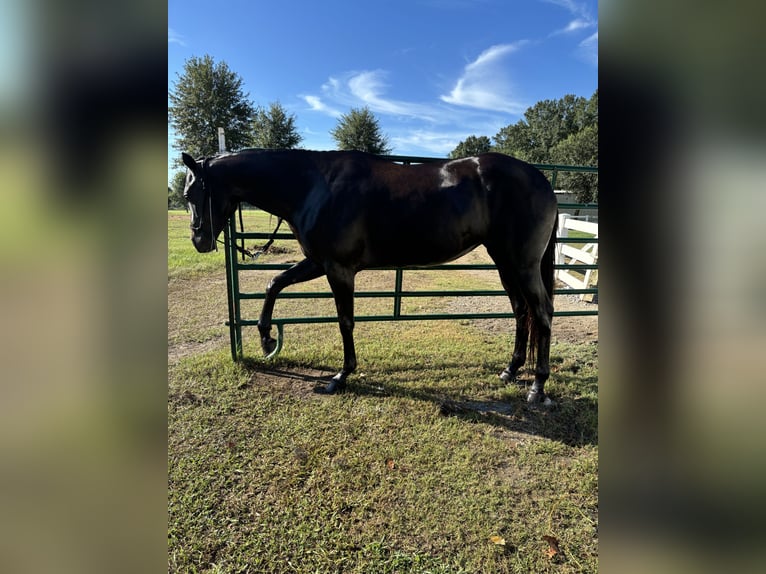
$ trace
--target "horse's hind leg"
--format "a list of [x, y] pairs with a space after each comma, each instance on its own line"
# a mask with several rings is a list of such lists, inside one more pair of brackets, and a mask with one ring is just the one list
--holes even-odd
[[496, 245], [487, 245], [488, 252], [496, 264], [504, 288], [507, 292], [513, 306], [516, 323], [516, 334], [513, 354], [510, 363], [500, 376], [504, 381], [512, 381], [527, 358], [527, 346], [529, 345], [530, 355], [536, 356], [535, 380], [527, 396], [527, 401], [532, 404], [552, 404], [543, 391], [550, 372], [549, 363], [550, 342], [553, 308], [552, 300], [545, 287], [540, 270], [540, 264], [529, 264], [520, 269], [515, 265], [504, 249], [498, 249]]
[[270, 336], [272, 315], [277, 296], [283, 289], [290, 285], [311, 280], [324, 275], [324, 269], [309, 259], [305, 259], [271, 280], [266, 289], [266, 294], [258, 323], [258, 327], [261, 338], [261, 344], [264, 354], [269, 355], [276, 347], [276, 341]]
[[526, 301], [531, 315], [530, 328], [530, 345], [534, 345], [533, 351], [536, 355], [535, 380], [527, 396], [527, 403], [534, 404], [552, 405], [552, 401], [545, 396], [544, 387], [550, 373], [549, 363], [553, 309], [553, 302], [545, 287], [538, 266], [519, 271], [519, 284], [522, 295]]

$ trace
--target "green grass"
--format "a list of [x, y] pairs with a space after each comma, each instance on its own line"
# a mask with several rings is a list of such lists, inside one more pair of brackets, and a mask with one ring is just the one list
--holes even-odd
[[[198, 276], [213, 271], [224, 269], [225, 261], [223, 246], [219, 243], [219, 251], [200, 255], [190, 241], [190, 216], [185, 210], [169, 210], [168, 215], [168, 278], [186, 278]], [[276, 225], [276, 220], [271, 223], [271, 215], [259, 210], [243, 210], [243, 222], [247, 231], [256, 231], [271, 232]], [[285, 231], [285, 227], [279, 231]], [[247, 242], [248, 248], [251, 242]]]
[[[262, 361], [253, 331], [245, 333], [247, 361], [232, 363], [222, 320], [226, 314], [222, 254], [196, 254], [195, 258], [221, 257], [220, 264], [185, 259], [180, 239], [170, 234], [179, 224], [172, 219], [169, 223], [169, 329], [175, 333], [172, 345], [212, 340], [212, 348], [175, 361], [169, 368], [168, 429], [168, 572], [346, 572], [350, 573], [597, 572], [597, 383], [596, 345], [556, 342], [551, 351], [552, 376], [547, 388], [560, 405], [552, 412], [531, 410], [524, 405], [524, 388], [503, 384], [496, 376], [509, 356], [510, 337], [456, 322], [358, 323], [355, 333], [360, 366], [345, 394], [327, 397], [310, 392], [318, 375], [336, 370], [343, 359], [336, 324], [286, 326], [286, 347], [275, 361]], [[411, 280], [424, 288], [482, 286], [482, 277], [454, 272], [419, 275]], [[561, 552], [550, 558], [544, 535], [557, 538]], [[322, 279], [300, 289], [328, 288]], [[299, 301], [280, 301], [286, 313]], [[492, 543], [493, 535], [504, 538], [505, 546]], [[272, 257], [290, 259], [294, 252]]]

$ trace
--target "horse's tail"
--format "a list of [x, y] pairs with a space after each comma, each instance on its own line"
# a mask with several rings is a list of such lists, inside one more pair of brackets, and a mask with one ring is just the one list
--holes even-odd
[[[550, 238], [543, 255], [540, 266], [541, 276], [545, 290], [552, 304], [554, 296], [555, 258], [558, 215], [558, 210], [557, 213], [556, 222], [553, 227]], [[527, 363], [531, 365], [535, 363], [538, 337], [538, 331], [536, 315], [532, 309], [528, 309], [527, 320], [527, 328], [529, 336], [528, 343]]]
[[558, 209], [557, 214], [548, 244], [541, 261], [541, 274], [545, 289], [552, 304], [554, 295], [555, 270], [554, 270], [556, 246], [556, 242], [558, 219]]

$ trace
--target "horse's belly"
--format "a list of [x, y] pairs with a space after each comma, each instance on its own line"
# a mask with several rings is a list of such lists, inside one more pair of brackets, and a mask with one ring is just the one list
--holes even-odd
[[404, 233], [392, 233], [387, 238], [374, 242], [368, 251], [371, 259], [366, 266], [428, 266], [452, 261], [469, 252], [481, 243], [478, 239], [470, 238], [463, 238], [446, 236], [417, 234], [411, 235]]

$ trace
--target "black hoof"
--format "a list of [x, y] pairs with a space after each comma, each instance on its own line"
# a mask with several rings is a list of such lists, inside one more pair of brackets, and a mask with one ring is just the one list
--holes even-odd
[[269, 336], [261, 338], [261, 344], [264, 355], [268, 355], [272, 353], [276, 349], [277, 345], [277, 341]]
[[554, 408], [556, 404], [553, 400], [548, 397], [544, 392], [532, 389], [528, 392], [527, 397], [527, 402], [528, 406], [533, 407], [540, 407], [548, 409]]
[[330, 395], [344, 392], [346, 388], [346, 382], [334, 378], [325, 386], [319, 386], [314, 388], [314, 392], [318, 394]]

